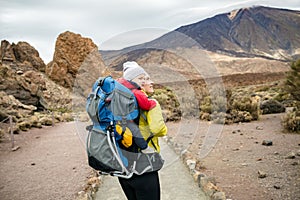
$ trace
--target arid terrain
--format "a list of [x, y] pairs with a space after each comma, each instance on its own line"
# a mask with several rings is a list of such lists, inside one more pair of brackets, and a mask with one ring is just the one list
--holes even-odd
[[[182, 26], [154, 40], [115, 51], [102, 51], [92, 39], [67, 30], [59, 34], [55, 43], [53, 58], [49, 63], [45, 63], [37, 50], [26, 41], [10, 42], [5, 39], [1, 40], [0, 57], [0, 140], [0, 199], [31, 199], [74, 199], [77, 193], [83, 190], [91, 174], [91, 169], [87, 163], [84, 138], [78, 135], [72, 121], [75, 113], [84, 110], [87, 95], [91, 90], [91, 86], [99, 76], [112, 75], [115, 79], [121, 76], [124, 62], [132, 60], [137, 62], [149, 73], [159, 93], [152, 96], [160, 102], [169, 128], [169, 137], [165, 138], [178, 154], [185, 158], [191, 156], [198, 161], [196, 168], [199, 172], [211, 177], [211, 181], [232, 200], [267, 200], [295, 200], [300, 198], [300, 134], [292, 134], [284, 132], [280, 121], [284, 113], [276, 114], [260, 115], [261, 107], [267, 100], [276, 100], [275, 106], [289, 107], [294, 107], [293, 101], [298, 100], [277, 81], [285, 80], [291, 65], [290, 61], [299, 58], [300, 40], [298, 34], [289, 34], [299, 32], [299, 11], [259, 6], [255, 6], [217, 15], [195, 23]], [[13, 129], [15, 142], [13, 150], [8, 131], [7, 118], [13, 119], [14, 125]], [[215, 124], [206, 120], [218, 119], [223, 120], [222, 115], [226, 115], [229, 125]], [[77, 116], [80, 120], [87, 121], [88, 116]], [[293, 87], [292, 91], [298, 91], [299, 87]], [[188, 115], [192, 119], [183, 119]], [[56, 119], [55, 126], [51, 127]]]
[[[263, 200], [267, 199], [280, 200], [291, 200], [300, 199], [300, 135], [285, 133], [282, 128], [281, 123], [281, 117], [285, 114], [272, 114], [261, 116], [260, 120], [249, 123], [241, 123], [228, 125], [224, 125], [220, 134], [215, 136], [219, 136], [216, 144], [210, 153], [205, 157], [200, 159], [202, 167], [201, 172], [208, 176], [210, 176], [217, 187], [226, 193], [227, 199], [240, 200], [251, 200], [256, 199]], [[190, 122], [190, 131], [181, 126], [188, 127], [182, 123], [169, 123], [169, 136], [173, 137], [175, 148], [180, 150], [187, 149], [195, 156], [199, 158], [204, 139], [207, 134], [215, 134], [208, 131], [211, 124], [208, 122], [200, 122], [197, 127], [193, 121]], [[263, 145], [264, 140], [266, 142], [272, 142], [272, 145], [268, 143]], [[187, 132], [181, 131], [186, 129]]]
[[[213, 178], [217, 187], [226, 193], [227, 199], [240, 200], [256, 199], [293, 200], [300, 198], [300, 135], [283, 133], [280, 121], [283, 114], [263, 115], [260, 120], [249, 123], [242, 123], [223, 126], [216, 144], [211, 152], [206, 157], [201, 158], [202, 166], [201, 172]], [[45, 127], [41, 129], [35, 129], [15, 135], [15, 145], [21, 147], [16, 151], [11, 151], [11, 142], [7, 140], [0, 143], [1, 151], [0, 157], [1, 167], [0, 195], [2, 200], [15, 199], [74, 199], [77, 193], [82, 190], [90, 173], [90, 169], [87, 164], [84, 146], [78, 136], [73, 122], [58, 124], [54, 127]], [[211, 124], [203, 121], [191, 120], [186, 123], [180, 122], [168, 123], [169, 133], [175, 149], [189, 149], [195, 157], [199, 156], [201, 146]], [[262, 145], [263, 140], [273, 141], [271, 146]]]
[[30, 200], [34, 199], [57, 200], [66, 200], [75, 199], [76, 195], [79, 191], [83, 190], [87, 180], [91, 172], [91, 168], [87, 164], [86, 155], [84, 145], [79, 138], [76, 132], [75, 122], [57, 124], [53, 127], [49, 126], [41, 129], [32, 129], [27, 132], [22, 132], [14, 136], [15, 140], [15, 146], [20, 148], [15, 151], [11, 151], [11, 142], [7, 139], [0, 143], [0, 200]]

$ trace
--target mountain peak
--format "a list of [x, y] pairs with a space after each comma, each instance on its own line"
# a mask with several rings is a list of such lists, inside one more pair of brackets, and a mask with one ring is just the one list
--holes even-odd
[[231, 54], [237, 56], [260, 56], [275, 59], [290, 59], [296, 56], [297, 52], [300, 48], [300, 35], [298, 34], [300, 31], [300, 16], [299, 11], [261, 6], [254, 6], [234, 10], [228, 13], [223, 13], [196, 23], [180, 27], [176, 31], [186, 35], [199, 43], [204, 49], [215, 52], [222, 52], [226, 54]]
[[242, 8], [234, 10], [233, 10], [227, 14], [227, 15], [230, 20], [234, 20], [238, 15], [239, 14], [250, 9], [250, 7], [245, 7], [247, 8]]
[[290, 61], [296, 59], [300, 56], [300, 11], [260, 6], [253, 6], [234, 10], [226, 13], [222, 13], [210, 18], [191, 24], [182, 26], [156, 39], [146, 43], [126, 48], [126, 52], [136, 49], [153, 48], [166, 49], [187, 48], [199, 47], [208, 51], [238, 57], [261, 57], [270, 59]]

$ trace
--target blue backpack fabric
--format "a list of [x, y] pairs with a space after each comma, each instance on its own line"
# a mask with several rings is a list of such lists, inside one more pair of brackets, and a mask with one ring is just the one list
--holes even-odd
[[94, 128], [106, 131], [107, 127], [112, 124], [110, 122], [122, 121], [124, 122], [129, 120], [133, 120], [138, 117], [139, 111], [137, 102], [135, 97], [131, 90], [127, 88], [112, 78], [111, 76], [99, 78], [94, 84], [92, 88], [92, 92], [88, 97], [86, 109], [89, 115], [92, 120]]

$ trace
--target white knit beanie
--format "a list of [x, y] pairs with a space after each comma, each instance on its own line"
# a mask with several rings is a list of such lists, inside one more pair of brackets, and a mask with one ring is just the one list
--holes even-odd
[[144, 69], [135, 62], [133, 61], [128, 61], [123, 64], [123, 77], [127, 80], [132, 80], [138, 76], [142, 74], [148, 75]]

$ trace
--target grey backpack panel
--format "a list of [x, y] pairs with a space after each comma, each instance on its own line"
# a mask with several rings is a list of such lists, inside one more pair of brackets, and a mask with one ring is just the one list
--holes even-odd
[[96, 95], [96, 92], [94, 93], [89, 94], [89, 98], [88, 96], [89, 101], [86, 108], [87, 112], [89, 116], [93, 122], [99, 124], [98, 119], [98, 113], [97, 115], [98, 109], [98, 105], [100, 97]]
[[112, 112], [115, 118], [115, 120], [122, 120], [122, 118], [130, 119], [130, 117], [127, 117], [129, 114], [138, 112], [137, 107], [136, 101], [134, 95], [127, 92], [125, 92], [116, 88], [108, 97], [108, 99], [111, 99], [111, 101], [108, 105], [108, 109]]
[[164, 161], [160, 154], [156, 152], [147, 154], [142, 153], [138, 153], [137, 159], [136, 161], [136, 165], [133, 171], [136, 174], [142, 174], [146, 172], [158, 171], [159, 170], [163, 167]]
[[111, 141], [111, 139], [107, 133], [97, 130], [92, 129], [89, 133], [87, 140], [87, 151], [89, 159], [89, 163], [94, 169], [106, 172], [111, 170], [111, 172], [116, 171], [123, 172], [124, 168], [115, 155], [114, 148], [110, 145]]

